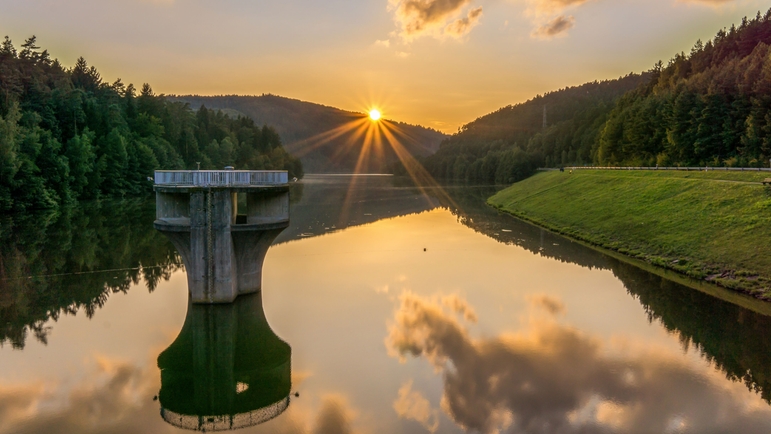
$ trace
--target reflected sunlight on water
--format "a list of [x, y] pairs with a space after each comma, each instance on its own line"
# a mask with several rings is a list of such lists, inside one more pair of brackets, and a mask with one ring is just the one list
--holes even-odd
[[[161, 406], [170, 404], [174, 414], [246, 414], [289, 395], [288, 405], [267, 422], [239, 430], [244, 433], [507, 432], [548, 433], [771, 432], [767, 376], [771, 319], [675, 284], [490, 210], [468, 189], [446, 188], [458, 208], [439, 208], [440, 201], [415, 201], [422, 194], [387, 178], [363, 182], [359, 196], [348, 194], [345, 178], [337, 184], [304, 185], [303, 198], [293, 204], [290, 234], [269, 250], [264, 266], [262, 308], [242, 303], [213, 312], [188, 309], [184, 269], [176, 269], [150, 293], [141, 278], [122, 293], [111, 294], [89, 319], [82, 309], [45, 321], [47, 344], [28, 335], [23, 351], [6, 343], [0, 350], [0, 433], [59, 433], [181, 432], [159, 416]], [[336, 189], [351, 201], [348, 220], [321, 236], [294, 236], [341, 220], [333, 199], [315, 208], [321, 190]], [[284, 360], [288, 350], [282, 342], [291, 346], [291, 374]], [[2, 308], [23, 319], [10, 303]], [[15, 294], [25, 294], [26, 287], [11, 287]]]

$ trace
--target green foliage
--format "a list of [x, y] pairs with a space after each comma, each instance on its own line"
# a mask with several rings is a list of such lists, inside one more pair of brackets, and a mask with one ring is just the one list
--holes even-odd
[[764, 298], [771, 298], [771, 220], [768, 212], [770, 191], [759, 182], [766, 176], [761, 172], [736, 172], [612, 171], [578, 170], [571, 174], [554, 171], [539, 174], [516, 184], [490, 198], [489, 204], [578, 239], [602, 246], [699, 279], [705, 279]]
[[290, 172], [289, 177], [303, 177], [301, 162], [287, 153], [275, 131], [268, 126], [258, 127], [252, 120], [242, 117], [234, 119], [202, 107], [195, 113], [187, 104], [169, 101], [162, 95], [155, 95], [149, 84], [144, 84], [138, 96], [133, 84], [125, 85], [119, 80], [111, 84], [105, 83], [98, 71], [81, 57], [71, 69], [67, 69], [39, 48], [33, 35], [17, 50], [8, 37], [0, 45], [0, 212], [55, 207], [79, 199], [132, 196], [148, 193], [153, 185], [146, 180], [157, 169], [194, 169], [200, 161], [202, 169], [214, 169], [229, 165], [242, 169], [284, 169]]
[[750, 167], [767, 166], [771, 153], [771, 128], [769, 112], [771, 99], [771, 13], [750, 20], [744, 19], [740, 27], [719, 31], [713, 40], [704, 44], [698, 40], [689, 55], [677, 54], [665, 68], [658, 64], [651, 72], [650, 82], [623, 96], [613, 109], [599, 139], [599, 148], [594, 162], [603, 165], [653, 165], [657, 163], [685, 166], [735, 166]]
[[650, 70], [640, 75], [632, 74], [616, 80], [589, 83], [540, 96], [521, 104], [505, 107], [463, 126], [459, 132], [444, 142], [436, 154], [425, 159], [425, 166], [435, 177], [492, 182], [511, 182], [498, 176], [498, 167], [502, 161], [501, 151], [519, 148], [532, 158], [526, 163], [518, 162], [519, 174], [532, 175], [531, 162], [546, 167], [593, 164], [612, 166], [716, 166], [767, 167], [771, 153], [771, 10], [763, 16], [743, 20], [740, 26], [718, 32], [714, 39], [705, 43], [698, 40], [689, 54], [679, 53], [665, 67], [660, 61]]
[[[443, 142], [438, 152], [424, 160], [425, 168], [437, 178], [476, 182], [510, 183], [532, 175], [538, 166], [556, 166], [591, 163], [596, 152], [596, 143], [606, 119], [616, 100], [627, 91], [647, 82], [648, 74], [639, 75], [631, 74], [616, 80], [589, 83], [540, 96], [521, 104], [505, 107], [463, 126], [458, 133]], [[544, 113], [547, 121], [544, 126]]]

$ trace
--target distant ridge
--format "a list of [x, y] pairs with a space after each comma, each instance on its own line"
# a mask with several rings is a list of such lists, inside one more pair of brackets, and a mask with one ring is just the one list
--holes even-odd
[[[351, 173], [355, 169], [365, 141], [363, 136], [354, 135], [354, 128], [345, 128], [347, 124], [362, 120], [366, 115], [336, 108], [270, 94], [258, 96], [225, 95], [221, 96], [177, 95], [167, 96], [169, 100], [188, 103], [195, 110], [202, 106], [223, 111], [227, 115], [234, 117], [241, 115], [251, 118], [258, 125], [270, 125], [278, 132], [286, 149], [300, 159], [307, 173]], [[445, 134], [429, 128], [398, 122], [382, 120], [402, 146], [415, 157], [427, 157], [438, 150], [440, 142], [446, 138]], [[381, 152], [374, 148], [360, 166], [360, 173], [379, 173], [388, 172], [391, 165], [399, 159], [385, 139]], [[341, 134], [330, 134], [338, 130]]]
[[437, 152], [423, 161], [424, 166], [434, 177], [462, 181], [512, 183], [530, 176], [537, 167], [550, 167], [594, 165], [605, 166], [767, 167], [771, 158], [771, 9], [763, 15], [759, 11], [754, 18], [743, 18], [740, 24], [719, 30], [710, 41], [697, 40], [689, 53], [679, 52], [666, 65], [659, 60], [649, 71], [605, 81], [597, 81], [540, 95], [526, 102], [505, 107], [471, 121], [445, 141]]

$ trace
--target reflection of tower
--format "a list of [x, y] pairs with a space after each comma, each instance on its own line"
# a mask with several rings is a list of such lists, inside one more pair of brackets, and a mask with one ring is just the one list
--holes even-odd
[[166, 422], [181, 428], [204, 431], [214, 431], [236, 429], [259, 424], [278, 416], [288, 407], [291, 384], [291, 348], [269, 328], [262, 306], [261, 293], [239, 296], [233, 304], [213, 305], [189, 304], [186, 320], [178, 337], [158, 358], [158, 366], [161, 371], [161, 388], [160, 393], [161, 415]]
[[186, 267], [189, 290], [193, 303], [230, 303], [240, 294], [252, 293], [260, 290], [262, 265], [269, 246], [279, 233], [289, 225], [289, 191], [286, 171], [155, 171], [156, 211], [155, 228], [165, 234], [177, 249]]

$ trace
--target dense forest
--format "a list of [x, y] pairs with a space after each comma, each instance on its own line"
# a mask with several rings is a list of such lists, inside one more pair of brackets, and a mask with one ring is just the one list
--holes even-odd
[[147, 83], [139, 90], [119, 79], [110, 84], [104, 81], [95, 67], [80, 58], [72, 68], [67, 68], [38, 47], [34, 36], [25, 41], [18, 51], [7, 36], [0, 46], [0, 211], [49, 208], [80, 199], [133, 196], [151, 191], [152, 183], [147, 180], [155, 169], [195, 169], [198, 162], [203, 170], [232, 165], [239, 169], [286, 169], [293, 176], [302, 177], [302, 163], [286, 152], [276, 131], [266, 126], [260, 127], [247, 117], [232, 118], [221, 112], [200, 107], [195, 113], [185, 103], [168, 101], [163, 95], [156, 95]]
[[[317, 104], [269, 94], [258, 96], [239, 96], [235, 95], [215, 96], [169, 96], [169, 100], [189, 103], [194, 109], [203, 106], [219, 109], [234, 116], [247, 116], [259, 123], [273, 126], [282, 138], [287, 150], [301, 160], [307, 173], [352, 173], [356, 167], [365, 142], [358, 125], [370, 123], [366, 115]], [[415, 157], [425, 157], [434, 153], [447, 136], [441, 132], [425, 127], [381, 119], [380, 124], [386, 126], [403, 147]], [[387, 136], [381, 136], [384, 144], [382, 155], [371, 154], [369, 161], [364, 161], [367, 172], [382, 172], [390, 170], [388, 166], [399, 159], [392, 150]]]
[[771, 10], [764, 15], [759, 14], [753, 19], [743, 19], [739, 27], [719, 31], [714, 39], [704, 43], [698, 40], [689, 54], [679, 53], [665, 67], [660, 61], [649, 71], [607, 81], [590, 83], [553, 92], [517, 105], [505, 107], [463, 126], [459, 132], [443, 142], [438, 153], [425, 159], [424, 164], [431, 174], [439, 178], [481, 182], [511, 183], [531, 175], [538, 166], [553, 167], [568, 165], [719, 166], [768, 167], [771, 151]]

